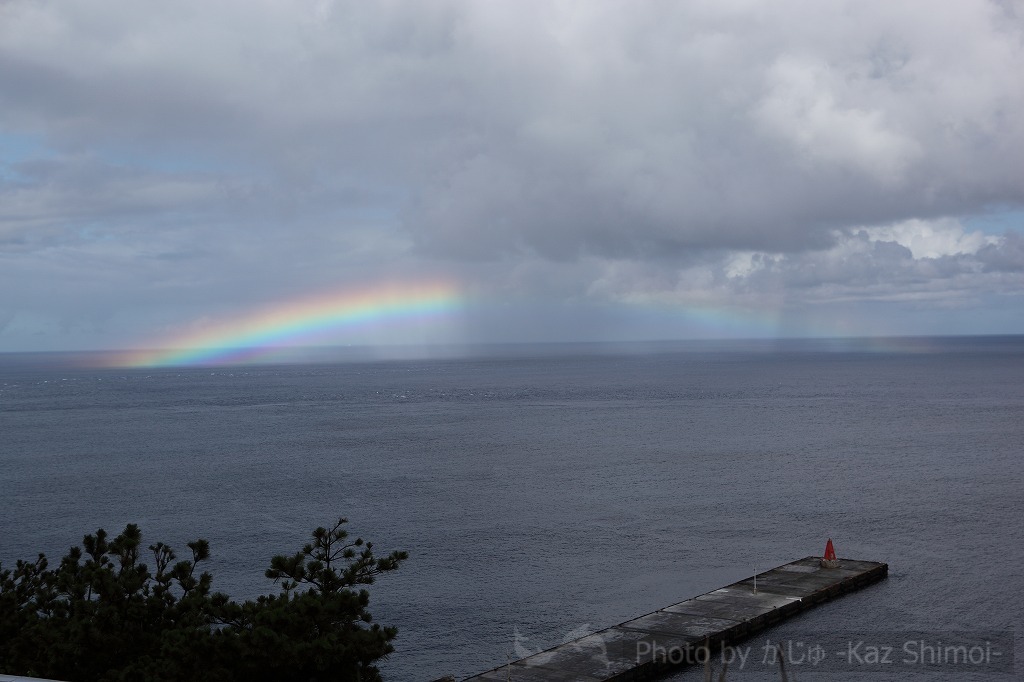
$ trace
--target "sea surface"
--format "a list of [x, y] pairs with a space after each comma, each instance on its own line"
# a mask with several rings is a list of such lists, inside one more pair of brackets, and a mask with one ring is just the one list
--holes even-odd
[[[607, 627], [798, 558], [820, 553], [831, 536], [841, 557], [889, 562], [888, 580], [812, 610], [765, 634], [779, 640], [851, 633], [1021, 633], [1024, 607], [1024, 336], [831, 341], [493, 347], [459, 357], [254, 366], [145, 369], [87, 369], [65, 355], [0, 355], [0, 564], [46, 552], [54, 561], [87, 533], [138, 522], [147, 544], [163, 540], [187, 554], [185, 543], [200, 536], [211, 542], [214, 588], [242, 599], [277, 589], [263, 574], [273, 554], [297, 552], [313, 528], [346, 516], [351, 530], [384, 551], [406, 549], [409, 561], [371, 587], [371, 609], [377, 621], [399, 627], [396, 650], [383, 666], [386, 679], [400, 681], [469, 676], [593, 630]], [[796, 679], [905, 679], [908, 671], [875, 666], [871, 676], [793, 666]], [[919, 679], [1010, 679], [1024, 674], [1024, 654], [1017, 634], [1015, 674], [931, 669]], [[730, 679], [778, 679], [774, 672], [733, 669]], [[703, 679], [700, 670], [677, 674], [676, 679]]]

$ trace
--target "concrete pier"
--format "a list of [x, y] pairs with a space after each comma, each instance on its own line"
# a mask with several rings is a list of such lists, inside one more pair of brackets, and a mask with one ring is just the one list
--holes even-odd
[[469, 678], [466, 682], [493, 682], [511, 680], [526, 682], [644, 680], [699, 659], [696, 652], [703, 646], [719, 647], [737, 642], [797, 613], [882, 579], [888, 574], [886, 563], [840, 559], [838, 568], [822, 568], [819, 557], [808, 557], [772, 569], [732, 584]]

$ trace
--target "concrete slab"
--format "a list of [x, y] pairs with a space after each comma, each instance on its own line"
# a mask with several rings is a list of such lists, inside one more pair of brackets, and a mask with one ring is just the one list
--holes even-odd
[[727, 601], [694, 599], [665, 608], [665, 611], [676, 613], [688, 614], [739, 621], [749, 620], [772, 612], [776, 607], [750, 601]]
[[800, 597], [762, 591], [754, 592], [752, 584], [736, 584], [696, 597], [699, 600], [705, 600], [724, 601], [732, 603], [742, 602], [760, 604], [773, 608], [779, 608], [800, 600]]
[[567, 671], [581, 679], [594, 676], [604, 679], [636, 667], [636, 652], [647, 650], [646, 642], [651, 639], [648, 633], [631, 631], [616, 627], [607, 629], [524, 659], [520, 662], [528, 666]]
[[[813, 581], [797, 582], [791, 582], [778, 579], [763, 579], [759, 577], [756, 582], [757, 591], [798, 598], [806, 597], [832, 583], [817, 584]], [[752, 592], [756, 586], [752, 578], [741, 582], [740, 585], [749, 587]]]
[[661, 610], [621, 624], [619, 627], [655, 633], [679, 635], [696, 639], [701, 638], [728, 630], [741, 624], [738, 620], [726, 619], [697, 614], [684, 614]]

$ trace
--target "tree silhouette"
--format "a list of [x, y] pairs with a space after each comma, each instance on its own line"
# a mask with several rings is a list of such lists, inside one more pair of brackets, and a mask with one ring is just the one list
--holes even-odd
[[73, 546], [54, 570], [41, 553], [34, 562], [18, 560], [13, 570], [0, 569], [0, 672], [70, 680], [168, 680], [304, 680], [379, 680], [376, 664], [390, 652], [397, 629], [372, 623], [367, 587], [381, 574], [397, 569], [408, 556], [404, 551], [377, 558], [371, 543], [349, 538], [343, 517], [330, 528], [316, 528], [309, 543], [293, 556], [274, 556], [265, 575], [280, 584], [280, 592], [241, 602], [211, 591], [213, 576], [196, 568], [211, 555], [206, 539], [187, 543], [192, 557], [178, 561], [173, 549], [160, 542], [149, 546], [155, 571], [141, 561], [142, 532], [132, 523], [111, 541], [103, 529], [84, 537], [81, 548]]

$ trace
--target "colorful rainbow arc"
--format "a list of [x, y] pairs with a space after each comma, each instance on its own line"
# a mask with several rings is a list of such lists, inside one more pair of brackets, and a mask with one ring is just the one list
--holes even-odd
[[335, 293], [289, 302], [194, 333], [177, 336], [157, 343], [162, 349], [125, 352], [112, 357], [106, 364], [113, 367], [154, 367], [188, 365], [230, 364], [247, 361], [282, 348], [316, 345], [323, 342], [336, 332], [380, 322], [438, 317], [456, 311], [461, 300], [456, 287], [448, 283], [436, 283], [414, 285], [394, 284], [359, 292]]

